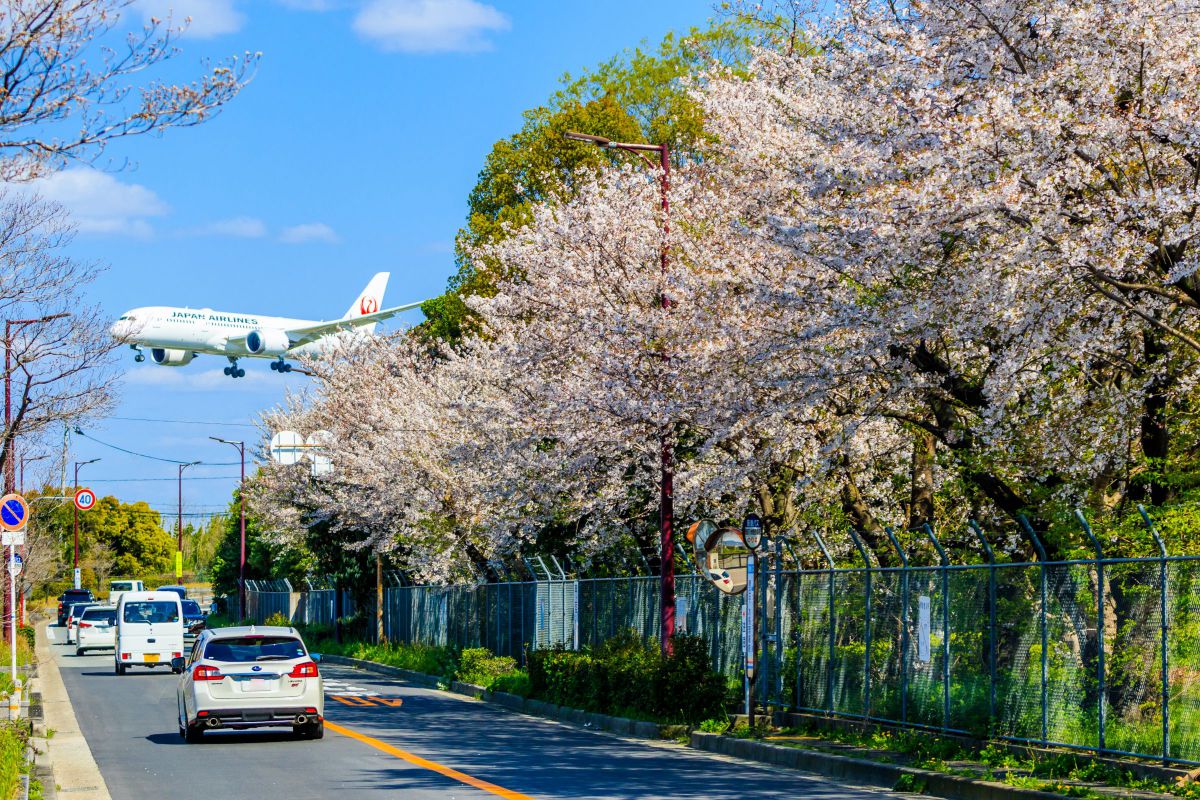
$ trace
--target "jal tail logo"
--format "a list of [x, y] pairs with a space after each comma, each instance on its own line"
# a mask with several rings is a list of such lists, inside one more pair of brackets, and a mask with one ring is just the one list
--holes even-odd
[[377, 312], [378, 310], [378, 303], [376, 299], [364, 296], [360, 303], [360, 312], [363, 316]]

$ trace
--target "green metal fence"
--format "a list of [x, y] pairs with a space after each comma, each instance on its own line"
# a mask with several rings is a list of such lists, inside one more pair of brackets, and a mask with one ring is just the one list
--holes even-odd
[[[1095, 558], [1050, 563], [1034, 535], [1041, 561], [998, 563], [980, 533], [987, 563], [952, 564], [930, 530], [938, 564], [913, 564], [892, 537], [901, 566], [879, 566], [855, 537], [861, 565], [839, 568], [820, 542], [828, 564], [824, 569], [785, 570], [778, 541], [765, 551], [756, 601], [760, 610], [757, 698], [762, 704], [834, 716], [875, 720], [919, 728], [1200, 765], [1200, 557], [1171, 557], [1147, 519], [1160, 555], [1153, 558], [1105, 558], [1094, 536]], [[599, 579], [558, 579], [465, 586], [399, 586], [385, 589], [384, 630], [389, 640], [488, 649], [521, 660], [528, 649], [593, 647], [630, 629], [645, 638], [659, 638], [659, 581], [655, 576]], [[743, 660], [741, 626], [747, 597], [724, 595], [699, 575], [680, 575], [676, 583], [678, 631], [705, 638], [715, 670], [739, 679]], [[275, 598], [249, 590], [248, 605], [264, 610]]]

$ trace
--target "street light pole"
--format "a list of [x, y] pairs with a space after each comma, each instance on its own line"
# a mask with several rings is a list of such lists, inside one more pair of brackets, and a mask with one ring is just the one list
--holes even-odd
[[[80, 588], [79, 556], [79, 512], [78, 505], [74, 503], [74, 563], [75, 589]], [[79, 488], [79, 481], [78, 477], [80, 467], [86, 465], [98, 462], [101, 458], [96, 458], [83, 462], [74, 462], [74, 488], [77, 492]]]
[[5, 454], [4, 489], [6, 494], [14, 492], [15, 478], [15, 466], [13, 457], [15, 441], [11, 418], [12, 330], [32, 324], [38, 324], [69, 316], [67, 312], [36, 318], [12, 320], [6, 320], [4, 334], [5, 358], [4, 381], [5, 407], [5, 437], [4, 448]]
[[180, 565], [182, 564], [182, 551], [183, 547], [182, 526], [182, 475], [184, 470], [188, 467], [200, 464], [200, 460], [187, 463], [182, 463], [178, 465], [178, 495], [177, 518], [177, 558]]
[[[664, 653], [671, 653], [675, 628], [675, 592], [674, 569], [673, 514], [674, 434], [669, 422], [660, 432], [660, 576], [661, 648]], [[564, 136], [570, 140], [590, 143], [600, 147], [633, 153], [641, 158], [651, 167], [661, 169], [660, 189], [663, 218], [663, 238], [660, 254], [660, 306], [666, 313], [672, 305], [666, 291], [669, 262], [669, 205], [670, 155], [668, 145], [616, 142], [604, 137], [568, 131]], [[647, 156], [646, 152], [657, 152], [660, 158], [657, 165]], [[664, 364], [670, 359], [669, 353], [664, 352], [661, 357]]]
[[245, 498], [244, 494], [245, 474], [245, 441], [235, 441], [209, 436], [210, 439], [236, 447], [239, 451], [241, 463], [241, 472], [239, 493], [240, 509], [240, 545], [239, 568], [239, 614], [245, 614], [245, 575], [246, 549], [245, 512]]

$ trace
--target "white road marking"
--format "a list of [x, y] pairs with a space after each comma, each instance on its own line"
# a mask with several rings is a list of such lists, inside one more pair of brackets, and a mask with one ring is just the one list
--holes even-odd
[[55, 629], [51, 627], [47, 627], [47, 636], [48, 640], [52, 642], [56, 641], [56, 633]]
[[332, 694], [345, 697], [378, 697], [379, 693], [364, 687], [360, 687], [338, 680], [332, 680], [328, 678], [324, 680], [324, 687], [326, 694]]

